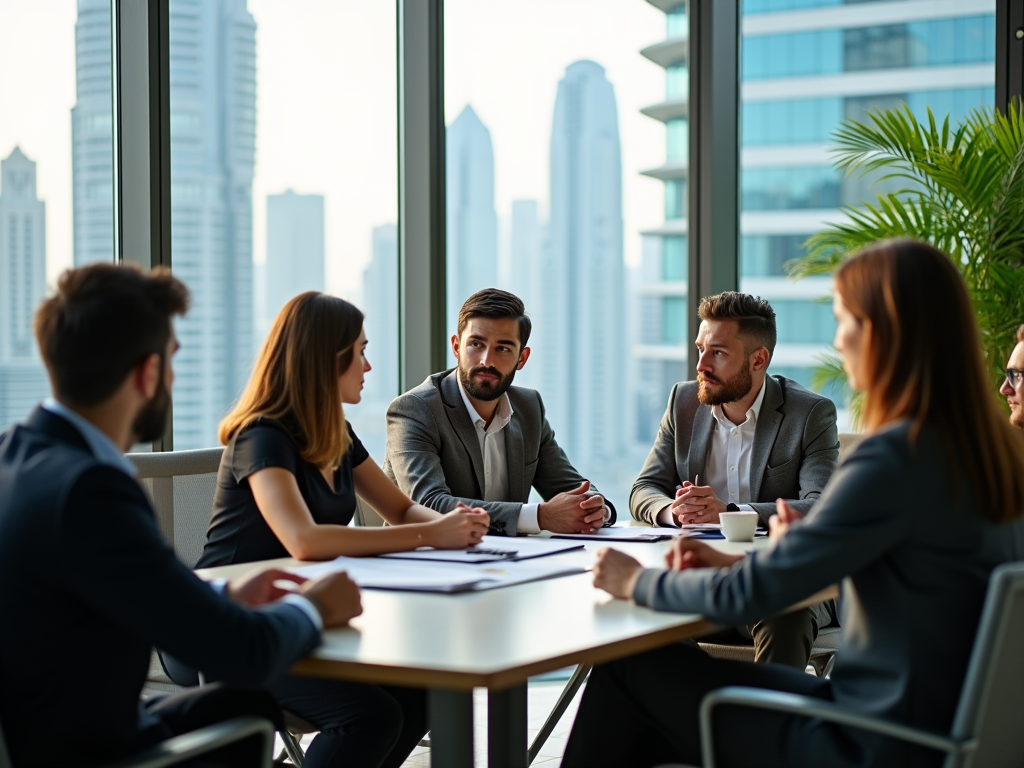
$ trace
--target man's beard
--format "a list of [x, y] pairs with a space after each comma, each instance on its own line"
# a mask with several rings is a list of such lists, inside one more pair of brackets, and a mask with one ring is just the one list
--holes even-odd
[[171, 402], [170, 394], [164, 382], [161, 368], [161, 378], [158, 390], [152, 399], [146, 403], [136, 416], [132, 425], [132, 430], [138, 443], [153, 442], [163, 437], [166, 431]]
[[[483, 366], [474, 368], [468, 372], [460, 365], [458, 369], [460, 380], [465, 391], [473, 398], [483, 401], [493, 401], [502, 396], [512, 384], [516, 372], [515, 368], [504, 376], [495, 367]], [[479, 373], [487, 373], [497, 377], [498, 381], [494, 383], [486, 382], [479, 383], [474, 381], [472, 376]]]
[[1015, 411], [1012, 411], [1009, 420], [1012, 426], [1020, 429], [1024, 429], [1024, 405]]
[[[740, 400], [751, 391], [753, 383], [752, 375], [748, 367], [744, 366], [738, 373], [723, 383], [716, 379], [707, 376], [702, 372], [698, 372], [697, 379], [699, 383], [698, 394], [699, 403], [710, 406], [719, 405]], [[713, 393], [706, 387], [706, 381], [709, 377], [712, 382], [720, 385], [718, 391]]]

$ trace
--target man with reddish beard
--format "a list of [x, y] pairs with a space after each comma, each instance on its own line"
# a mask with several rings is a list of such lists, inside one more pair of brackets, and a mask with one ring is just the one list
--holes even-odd
[[[777, 341], [775, 313], [767, 301], [746, 294], [727, 292], [702, 299], [699, 309], [701, 323], [697, 337], [697, 382], [681, 382], [673, 388], [655, 443], [631, 492], [630, 507], [633, 517], [652, 525], [671, 526], [698, 523], [717, 523], [722, 511], [755, 511], [766, 528], [779, 500], [785, 500], [790, 514], [806, 515], [826, 484], [839, 459], [835, 404], [782, 376], [768, 376], [766, 372]], [[834, 605], [822, 604], [730, 631], [715, 641], [753, 642], [756, 661], [785, 663], [804, 669], [818, 630], [835, 620]]]
[[999, 391], [1002, 395], [1006, 396], [1011, 413], [1010, 418], [1010, 423], [1017, 428], [1024, 429], [1024, 325], [1020, 325], [1017, 332], [1017, 343], [1010, 355], [1005, 372], [1006, 377]]
[[[384, 472], [415, 501], [445, 514], [461, 503], [490, 513], [490, 533], [510, 535], [541, 532], [588, 533], [615, 521], [615, 510], [574, 467], [556, 441], [538, 391], [511, 386], [516, 372], [524, 367], [531, 353], [527, 345], [532, 325], [521, 300], [509, 292], [486, 288], [467, 299], [459, 313], [456, 334], [450, 339], [458, 367], [429, 376], [422, 384], [392, 401], [387, 414], [388, 434]], [[545, 499], [538, 504], [528, 502], [531, 486]]]

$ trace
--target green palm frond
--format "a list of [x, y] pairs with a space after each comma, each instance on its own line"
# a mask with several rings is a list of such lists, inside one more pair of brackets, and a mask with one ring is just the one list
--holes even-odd
[[[833, 135], [835, 166], [847, 176], [857, 173], [877, 179], [900, 180], [901, 190], [876, 195], [875, 201], [842, 208], [843, 220], [829, 225], [805, 242], [805, 255], [786, 264], [786, 271], [794, 278], [830, 274], [848, 257], [865, 246], [886, 238], [909, 237], [928, 242], [951, 256], [967, 283], [977, 315], [986, 362], [995, 383], [1012, 343], [1013, 332], [1024, 320], [1024, 116], [1019, 102], [1012, 104], [1005, 115], [993, 109], [975, 109], [954, 126], [948, 116], [939, 121], [930, 109], [921, 120], [904, 104], [893, 109], [868, 111], [865, 121], [846, 120]], [[814, 387], [819, 388], [846, 382], [839, 358], [829, 357], [814, 371]]]

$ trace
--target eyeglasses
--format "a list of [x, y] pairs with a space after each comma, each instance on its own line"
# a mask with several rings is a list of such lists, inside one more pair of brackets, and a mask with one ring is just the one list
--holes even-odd
[[1015, 389], [1019, 387], [1022, 381], [1024, 381], [1024, 369], [1019, 369], [1007, 368], [1005, 371], [1006, 380], [1011, 387]]

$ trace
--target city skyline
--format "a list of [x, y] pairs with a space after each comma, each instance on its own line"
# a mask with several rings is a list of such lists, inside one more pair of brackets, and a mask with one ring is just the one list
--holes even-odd
[[16, 146], [8, 156], [0, 160], [0, 431], [4, 430], [8, 424], [25, 416], [34, 405], [49, 394], [48, 379], [35, 343], [32, 319], [35, 308], [45, 295], [45, 219], [46, 213], [45, 202], [37, 197], [36, 164]]

